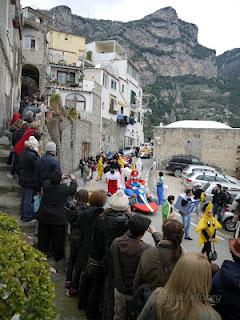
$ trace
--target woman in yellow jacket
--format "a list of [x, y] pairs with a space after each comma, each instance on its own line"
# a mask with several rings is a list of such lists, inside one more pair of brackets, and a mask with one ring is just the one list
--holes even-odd
[[102, 179], [103, 171], [103, 158], [101, 155], [98, 161], [97, 166], [98, 175], [96, 181], [97, 179], [97, 181]]
[[213, 204], [210, 202], [206, 204], [203, 206], [204, 213], [201, 219], [196, 227], [196, 231], [201, 233], [200, 234], [199, 239], [199, 243], [200, 245], [204, 244], [202, 251], [203, 255], [205, 252], [207, 256], [210, 261], [209, 253], [210, 255], [211, 249], [211, 244], [212, 242], [216, 242], [216, 230], [222, 228], [221, 224], [218, 221], [213, 215], [212, 208], [213, 210]]

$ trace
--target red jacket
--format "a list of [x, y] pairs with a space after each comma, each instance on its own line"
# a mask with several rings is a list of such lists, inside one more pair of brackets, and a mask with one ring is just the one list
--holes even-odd
[[18, 156], [22, 153], [24, 149], [24, 145], [25, 141], [27, 141], [28, 140], [30, 136], [34, 135], [35, 131], [33, 128], [31, 128], [27, 130], [26, 131], [24, 134], [16, 144], [14, 147], [14, 151]]
[[17, 120], [21, 119], [21, 116], [19, 112], [14, 112], [12, 117], [9, 123], [9, 126], [12, 126]]

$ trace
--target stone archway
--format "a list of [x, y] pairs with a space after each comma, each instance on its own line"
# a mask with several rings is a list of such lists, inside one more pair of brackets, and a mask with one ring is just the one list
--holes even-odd
[[21, 95], [22, 97], [26, 96], [30, 96], [39, 91], [39, 72], [38, 68], [32, 65], [27, 64], [22, 66], [22, 76]]

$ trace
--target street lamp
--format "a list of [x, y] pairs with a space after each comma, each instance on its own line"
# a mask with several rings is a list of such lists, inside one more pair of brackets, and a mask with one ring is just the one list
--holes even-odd
[[[156, 154], [157, 152], [156, 157], [156, 162], [157, 160], [156, 164], [156, 168], [158, 171], [159, 161], [159, 155], [158, 148], [156, 148]], [[161, 142], [161, 137], [159, 136], [155, 136], [155, 140], [157, 145], [160, 146]]]

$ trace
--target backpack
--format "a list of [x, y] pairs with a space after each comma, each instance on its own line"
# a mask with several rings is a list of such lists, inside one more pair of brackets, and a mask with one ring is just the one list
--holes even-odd
[[184, 207], [188, 204], [188, 200], [184, 199], [182, 199], [181, 203], [182, 207]]

